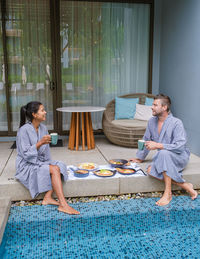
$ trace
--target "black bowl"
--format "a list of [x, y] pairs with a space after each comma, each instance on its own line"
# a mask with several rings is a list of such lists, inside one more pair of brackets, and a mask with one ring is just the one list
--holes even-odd
[[128, 161], [123, 159], [111, 159], [113, 160], [109, 160], [110, 165], [115, 168], [119, 168], [124, 166], [124, 165], [128, 163]]

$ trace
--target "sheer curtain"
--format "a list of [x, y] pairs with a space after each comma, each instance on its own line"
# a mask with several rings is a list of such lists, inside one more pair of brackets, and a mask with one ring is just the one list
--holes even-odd
[[[96, 2], [61, 1], [60, 9], [61, 15], [60, 28], [61, 44], [62, 82], [62, 106], [81, 105], [104, 106], [116, 96], [137, 92], [147, 92], [148, 86], [149, 46], [150, 8], [148, 4], [107, 3]], [[92, 113], [93, 121], [93, 127], [97, 129], [101, 128], [101, 119], [102, 113]], [[64, 114], [63, 123], [63, 129], [69, 129], [70, 120], [68, 115]]]
[[8, 67], [10, 99], [10, 104], [12, 116], [12, 130], [17, 130], [19, 126], [20, 107], [31, 101], [39, 101], [43, 103], [47, 111], [47, 124], [49, 129], [53, 129], [53, 118], [52, 95], [49, 89], [49, 85], [51, 74], [50, 68], [51, 66], [51, 48], [50, 25], [50, 17], [49, 0], [33, 0], [29, 1], [23, 0], [6, 0], [6, 42], [8, 57]]
[[8, 129], [7, 118], [6, 101], [5, 83], [5, 68], [4, 59], [3, 48], [2, 31], [2, 26], [1, 11], [0, 13], [0, 115], [1, 113], [0, 120], [0, 131], [7, 131]]

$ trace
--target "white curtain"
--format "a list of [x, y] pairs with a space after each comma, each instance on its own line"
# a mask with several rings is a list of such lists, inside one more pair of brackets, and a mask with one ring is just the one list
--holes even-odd
[[[5, 67], [3, 55], [3, 48], [2, 33], [0, 33], [0, 115], [0, 131], [7, 131], [8, 129], [7, 116], [6, 101], [6, 97], [5, 80]], [[1, 17], [1, 13], [0, 15], [0, 31], [2, 31], [2, 26]]]
[[[104, 106], [115, 97], [120, 95], [138, 92], [147, 92], [148, 86], [149, 46], [150, 8], [148, 4], [107, 3], [93, 2], [61, 1], [61, 6], [60, 10], [61, 14], [61, 24], [62, 80], [62, 106], [78, 106], [83, 105]], [[102, 128], [101, 121], [102, 113], [93, 113], [92, 118], [94, 130]], [[63, 114], [63, 129], [69, 129], [70, 119], [69, 115]]]
[[31, 101], [39, 101], [43, 103], [47, 111], [47, 121], [45, 122], [50, 130], [53, 129], [53, 114], [52, 93], [49, 88], [50, 77], [49, 75], [51, 63], [51, 45], [50, 22], [50, 9], [48, 0], [33, 0], [29, 1], [23, 0], [6, 0], [6, 43], [8, 58], [8, 74], [10, 97], [10, 104], [12, 116], [12, 131], [17, 130], [19, 126], [20, 107]]

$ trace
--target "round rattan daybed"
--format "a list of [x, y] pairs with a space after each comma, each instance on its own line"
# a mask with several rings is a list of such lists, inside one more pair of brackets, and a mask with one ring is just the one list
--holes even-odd
[[[143, 137], [147, 125], [147, 121], [138, 120], [134, 119], [130, 120], [115, 120], [115, 99], [112, 100], [112, 101], [107, 104], [106, 109], [103, 114], [102, 122], [103, 130], [105, 135], [108, 139], [111, 142], [117, 145], [128, 147], [137, 147], [137, 141]], [[121, 96], [119, 97], [126, 98], [139, 98], [139, 104], [145, 104], [145, 98], [148, 97], [150, 98], [154, 98], [154, 95], [150, 94], [142, 93], [133, 93], [135, 94], [130, 94]]]

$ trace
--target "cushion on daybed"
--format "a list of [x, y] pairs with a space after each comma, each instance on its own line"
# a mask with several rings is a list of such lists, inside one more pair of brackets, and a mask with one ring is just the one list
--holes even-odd
[[139, 98], [122, 98], [116, 97], [115, 100], [115, 120], [122, 119], [133, 119], [135, 114], [136, 109], [136, 105], [139, 101]]
[[146, 128], [148, 121], [133, 119], [122, 119], [120, 120], [113, 120], [112, 123], [113, 124], [117, 126], [130, 127], [139, 128], [144, 127]]
[[138, 104], [136, 104], [136, 110], [134, 118], [135, 119], [148, 121], [152, 116], [152, 111], [151, 106], [144, 105]]
[[[107, 104], [106, 109], [103, 114], [102, 122], [103, 128], [104, 133], [105, 135], [111, 143], [121, 146], [130, 147], [134, 147], [136, 148], [138, 144], [138, 139], [142, 139], [144, 135], [146, 127], [148, 123], [148, 120], [141, 120], [133, 119], [134, 117], [127, 119], [123, 119], [123, 118], [116, 120], [115, 117], [116, 105], [115, 100], [117, 99], [113, 99]], [[155, 96], [151, 94], [141, 93], [136, 93], [132, 94], [124, 95], [117, 98], [122, 98], [127, 100], [123, 100], [123, 103], [126, 103], [128, 99], [139, 98], [139, 100], [138, 104], [144, 105], [145, 104], [151, 106], [153, 99]], [[122, 106], [118, 108], [121, 110]], [[124, 113], [124, 111], [121, 112]]]
[[145, 105], [150, 106], [152, 106], [154, 99], [155, 98], [151, 98], [147, 97], [145, 99]]

